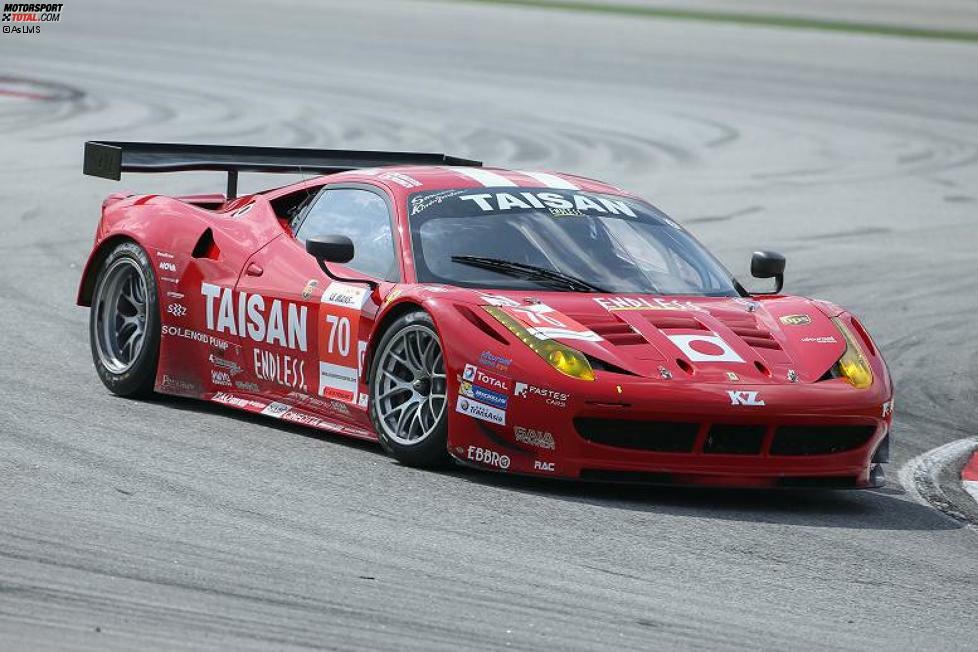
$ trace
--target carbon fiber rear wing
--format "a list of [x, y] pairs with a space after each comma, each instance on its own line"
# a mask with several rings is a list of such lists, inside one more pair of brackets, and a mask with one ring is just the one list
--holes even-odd
[[435, 153], [336, 150], [158, 143], [102, 141], [85, 142], [83, 174], [109, 179], [120, 180], [122, 172], [134, 172], [223, 171], [227, 173], [227, 200], [236, 198], [238, 172], [289, 173], [333, 173], [357, 169], [398, 165], [443, 165], [480, 167], [481, 162]]

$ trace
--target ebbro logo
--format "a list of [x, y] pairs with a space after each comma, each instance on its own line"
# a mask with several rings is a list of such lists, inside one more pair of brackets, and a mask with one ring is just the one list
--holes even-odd
[[42, 4], [34, 3], [4, 3], [1, 21], [3, 25], [2, 30], [4, 34], [39, 34], [41, 30], [39, 23], [46, 23], [59, 22], [63, 5], [47, 3]]

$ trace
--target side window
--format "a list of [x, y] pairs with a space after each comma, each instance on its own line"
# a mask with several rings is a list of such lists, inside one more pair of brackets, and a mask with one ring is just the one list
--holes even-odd
[[387, 278], [396, 273], [396, 265], [388, 206], [380, 196], [369, 191], [357, 189], [331, 189], [325, 191], [318, 197], [300, 226], [295, 238], [303, 242], [308, 238], [320, 235], [343, 235], [349, 237], [354, 245], [354, 258], [346, 265], [366, 275], [378, 278]]

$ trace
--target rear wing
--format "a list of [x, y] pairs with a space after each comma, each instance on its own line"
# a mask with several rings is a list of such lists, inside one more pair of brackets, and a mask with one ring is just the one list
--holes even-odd
[[238, 172], [289, 173], [332, 173], [358, 169], [398, 165], [439, 165], [480, 167], [483, 163], [437, 153], [424, 153], [258, 147], [109, 141], [90, 141], [85, 143], [83, 174], [109, 179], [120, 180], [122, 172], [223, 171], [227, 173], [227, 201], [236, 198]]

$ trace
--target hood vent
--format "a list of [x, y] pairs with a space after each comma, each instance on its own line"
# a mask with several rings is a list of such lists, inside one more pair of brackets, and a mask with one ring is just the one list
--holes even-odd
[[711, 313], [711, 314], [740, 337], [750, 346], [757, 349], [779, 350], [783, 349], [769, 332], [758, 327], [757, 320], [753, 315], [736, 313]]
[[595, 319], [593, 315], [572, 314], [567, 315], [589, 328], [611, 344], [619, 346], [647, 345], [646, 339], [640, 334], [634, 331], [630, 325], [616, 319]]

